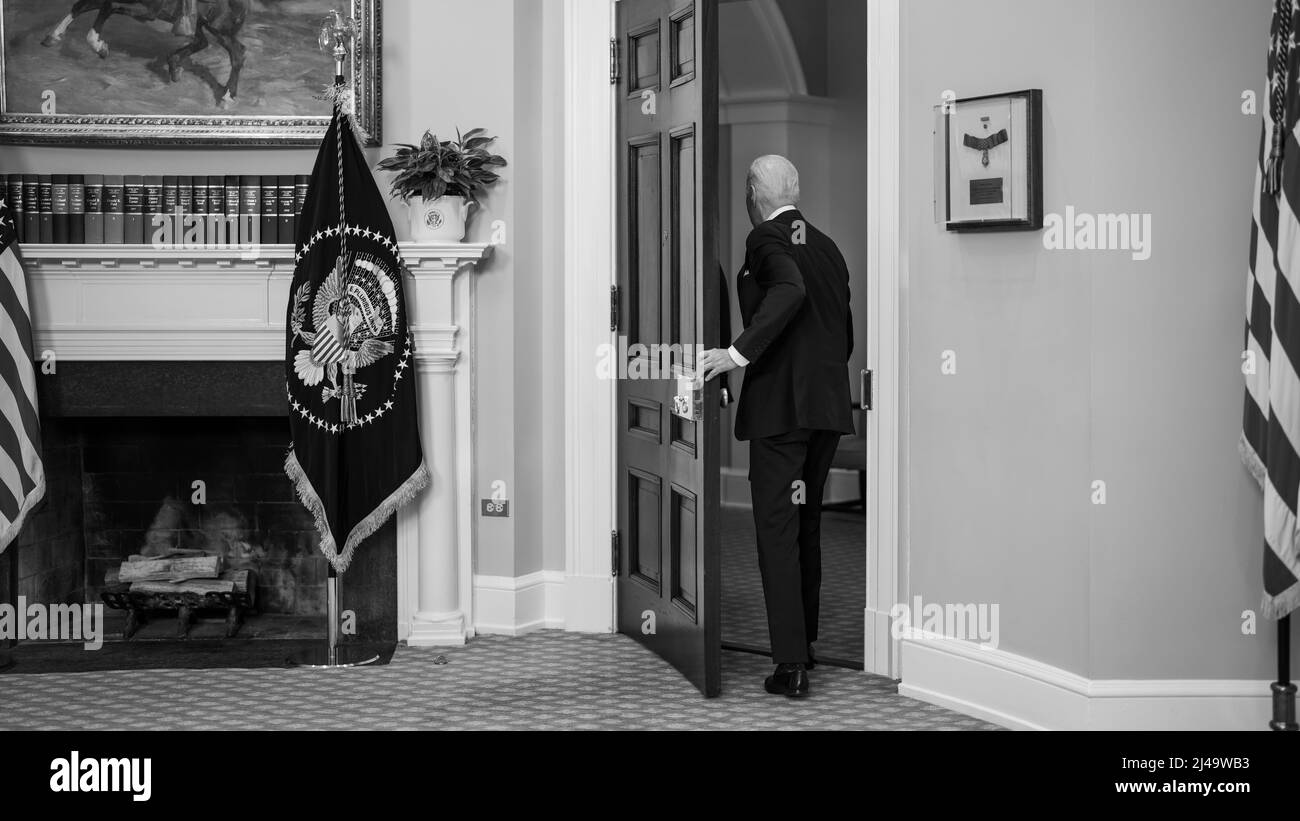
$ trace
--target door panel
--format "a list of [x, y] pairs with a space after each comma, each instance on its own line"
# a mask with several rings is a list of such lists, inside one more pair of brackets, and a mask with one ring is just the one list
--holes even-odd
[[700, 273], [717, 271], [717, 163], [707, 159], [717, 157], [717, 0], [621, 0], [617, 6], [618, 80], [618, 196], [620, 313], [618, 332], [627, 337], [626, 371], [618, 386], [618, 627], [669, 661], [708, 697], [720, 691], [720, 561], [718, 529], [719, 388], [716, 381], [691, 394], [695, 405], [687, 410], [674, 405], [680, 382], [673, 376], [694, 377], [696, 345], [719, 346], [719, 282]]

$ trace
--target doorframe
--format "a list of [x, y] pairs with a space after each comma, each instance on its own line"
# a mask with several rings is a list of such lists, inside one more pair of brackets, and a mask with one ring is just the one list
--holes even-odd
[[[566, 516], [565, 629], [576, 631], [612, 632], [615, 612], [610, 536], [616, 525], [616, 384], [598, 377], [596, 362], [602, 347], [616, 341], [609, 328], [609, 290], [616, 280], [616, 230], [615, 107], [611, 89], [609, 41], [614, 32], [615, 0], [564, 0], [564, 175]], [[901, 0], [870, 0], [868, 11], [868, 366], [874, 373], [875, 410], [867, 414], [867, 499], [864, 670], [899, 679], [900, 642], [891, 637], [889, 612], [906, 597], [907, 581], [906, 519], [906, 466], [900, 446], [906, 406], [906, 335], [901, 313], [907, 278], [901, 207], [900, 76]]]
[[866, 582], [864, 670], [901, 679], [901, 641], [892, 637], [890, 611], [905, 599], [908, 586], [908, 551], [906, 539], [906, 451], [901, 446], [907, 403], [907, 339], [901, 311], [907, 282], [907, 262], [900, 178], [903, 157], [901, 139], [901, 0], [871, 0], [868, 5], [868, 129], [868, 368], [872, 369], [874, 410], [867, 413]]
[[615, 339], [609, 328], [610, 288], [616, 281], [616, 237], [615, 111], [610, 74], [610, 40], [615, 30], [614, 0], [563, 0], [564, 58], [564, 200], [565, 364], [565, 519], [566, 549], [564, 615], [566, 631], [611, 632], [615, 629], [615, 590], [610, 537], [616, 526], [616, 382], [599, 378], [596, 365], [600, 349]]

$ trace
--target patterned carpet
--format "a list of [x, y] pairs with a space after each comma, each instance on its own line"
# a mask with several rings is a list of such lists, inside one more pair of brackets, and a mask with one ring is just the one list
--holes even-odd
[[[824, 512], [822, 525], [823, 576], [819, 638], [814, 648], [820, 657], [863, 663], [865, 585], [865, 523], [861, 514]], [[724, 645], [743, 645], [769, 650], [770, 644], [755, 542], [752, 512], [749, 507], [723, 507], [721, 511], [722, 549], [722, 635]]]
[[4, 677], [0, 729], [51, 730], [197, 729], [418, 730], [633, 730], [982, 730], [998, 728], [985, 722], [898, 695], [892, 680], [825, 666], [812, 672], [812, 697], [798, 701], [765, 694], [761, 679], [772, 670], [768, 659], [746, 653], [724, 653], [723, 696], [708, 701], [659, 658], [626, 636], [545, 631], [517, 638], [484, 636], [456, 649], [399, 648], [389, 666], [335, 670], [259, 669], [122, 671]]

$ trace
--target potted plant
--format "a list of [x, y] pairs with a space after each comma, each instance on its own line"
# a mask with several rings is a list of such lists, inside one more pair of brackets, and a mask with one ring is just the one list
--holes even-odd
[[[427, 130], [419, 145], [401, 144], [393, 156], [380, 161], [377, 168], [397, 173], [391, 184], [391, 193], [407, 203], [413, 241], [463, 240], [470, 207], [477, 204], [477, 197], [500, 178], [494, 169], [506, 166], [506, 160], [487, 151], [496, 138], [487, 136], [484, 129], [478, 128], [461, 135], [458, 129], [456, 140], [441, 141]], [[420, 197], [419, 203], [411, 203], [411, 197]]]

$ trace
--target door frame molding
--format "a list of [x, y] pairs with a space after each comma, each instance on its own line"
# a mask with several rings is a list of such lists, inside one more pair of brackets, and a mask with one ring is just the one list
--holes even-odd
[[907, 480], [906, 450], [902, 446], [908, 402], [906, 325], [902, 321], [903, 298], [907, 285], [907, 262], [900, 178], [902, 162], [901, 125], [901, 0], [871, 0], [868, 6], [868, 197], [868, 366], [874, 374], [873, 398], [875, 409], [867, 414], [867, 541], [864, 670], [901, 679], [901, 641], [892, 638], [890, 610], [905, 599], [908, 586], [908, 553], [906, 528]]
[[615, 110], [610, 81], [610, 40], [614, 31], [614, 0], [563, 0], [564, 60], [564, 235], [565, 506], [566, 554], [564, 596], [565, 630], [610, 633], [614, 628], [615, 587], [612, 572], [610, 536], [615, 526], [616, 423], [616, 382], [599, 378], [596, 360], [602, 347], [615, 339], [609, 329], [610, 288], [615, 282]]
[[[609, 290], [616, 277], [615, 105], [609, 79], [609, 41], [614, 31], [614, 0], [564, 0], [564, 204], [566, 512], [565, 629], [608, 633], [614, 629], [614, 598], [610, 538], [616, 519], [616, 426], [615, 383], [598, 378], [596, 364], [601, 346], [615, 341], [608, 324]], [[889, 611], [906, 597], [907, 579], [905, 512], [906, 466], [900, 444], [906, 412], [906, 328], [900, 320], [907, 265], [901, 216], [900, 57], [901, 0], [870, 0], [868, 12], [868, 367], [874, 371], [876, 410], [867, 414], [868, 492], [864, 670], [899, 678], [900, 643], [890, 636]]]

